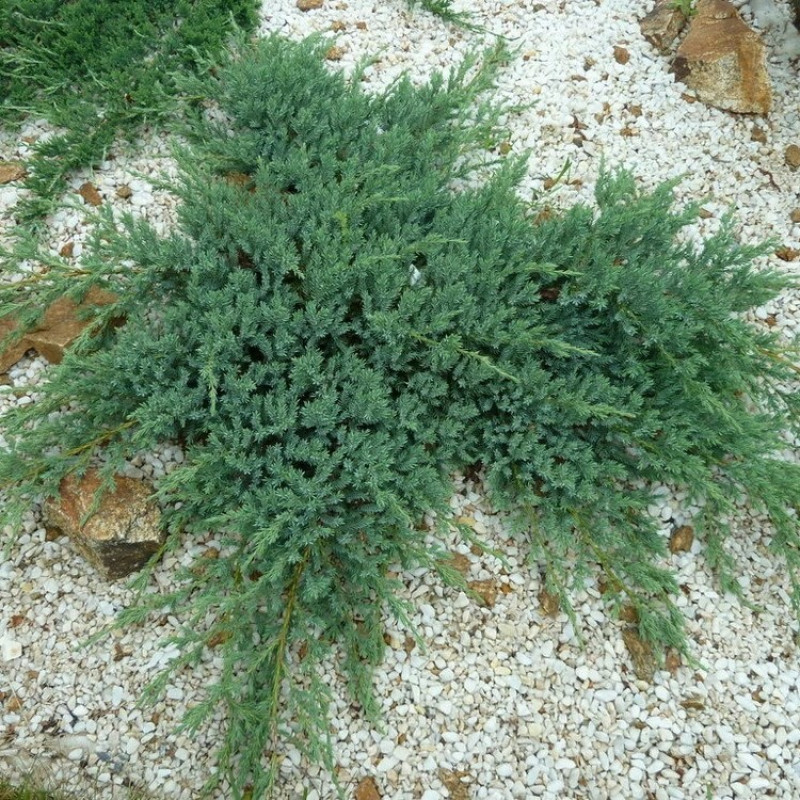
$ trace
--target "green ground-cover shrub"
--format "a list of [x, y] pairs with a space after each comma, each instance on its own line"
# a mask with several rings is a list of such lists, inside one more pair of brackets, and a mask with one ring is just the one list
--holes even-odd
[[50, 208], [53, 199], [63, 190], [63, 178], [73, 169], [97, 164], [119, 136], [134, 138], [145, 124], [161, 124], [174, 113], [180, 101], [176, 78], [191, 73], [218, 55], [237, 27], [248, 31], [255, 26], [258, 0], [13, 0], [5, 0], [0, 5], [0, 122], [11, 125], [32, 114], [45, 117], [63, 132], [36, 146], [26, 186], [37, 194], [35, 200], [25, 204], [25, 213], [35, 215]]
[[[180, 537], [211, 529], [223, 533], [230, 556], [195, 563], [169, 597], [146, 595], [120, 618], [123, 625], [145, 618], [149, 607], [175, 606], [185, 620], [175, 670], [202, 657], [212, 636], [224, 658], [222, 678], [186, 719], [192, 729], [219, 703], [227, 705], [228, 725], [219, 758], [238, 798], [249, 785], [258, 798], [272, 785], [283, 739], [333, 767], [326, 717], [329, 693], [316, 668], [334, 648], [357, 700], [373, 715], [370, 669], [382, 659], [382, 613], [407, 614], [388, 571], [396, 565], [429, 565], [451, 580], [441, 548], [427, 545], [419, 524], [424, 512], [435, 511], [445, 532], [453, 471], [482, 464], [490, 497], [530, 547], [531, 564], [545, 566], [548, 585], [569, 611], [569, 591], [597, 566], [605, 572], [612, 607], [624, 599], [637, 609], [641, 636], [649, 642], [686, 646], [673, 575], [663, 567], [664, 543], [646, 509], [651, 498], [641, 482], [664, 481], [684, 487], [706, 510], [698, 526], [728, 588], [736, 588], [732, 564], [725, 558], [723, 518], [736, 514], [740, 495], [769, 514], [775, 527], [773, 546], [786, 559], [799, 609], [796, 508], [800, 487], [798, 465], [776, 459], [783, 431], [797, 432], [796, 400], [784, 387], [794, 377], [793, 358], [772, 331], [748, 325], [739, 313], [774, 296], [787, 283], [777, 273], [752, 268], [759, 249], [737, 245], [728, 226], [699, 246], [682, 243], [681, 232], [696, 217], [697, 207], [674, 210], [670, 184], [644, 194], [624, 172], [600, 177], [595, 210], [581, 205], [537, 224], [516, 191], [525, 160], [480, 161], [502, 109], [484, 100], [503, 52], [416, 89], [406, 78], [374, 97], [324, 66], [319, 41], [296, 44], [272, 36], [196, 82], [192, 95], [219, 105], [227, 120], [215, 125], [196, 118], [175, 189], [181, 200], [179, 228], [168, 237], [129, 217], [117, 232], [107, 211], [79, 274], [48, 256], [49, 272], [0, 288], [0, 313], [17, 313], [30, 325], [52, 299], [100, 285], [120, 296], [52, 373], [37, 402], [4, 417], [8, 449], [0, 452], [0, 483], [7, 493], [2, 522], [13, 524], [36, 497], [54, 494], [62, 477], [102, 451], [109, 477], [124, 457], [164, 441], [181, 442], [187, 457], [158, 487], [174, 546]], [[6, 261], [10, 270], [33, 250], [24, 242]]]
[[[180, 120], [186, 97], [181, 88], [183, 80], [214, 60], [236, 31], [250, 32], [256, 25], [259, 0], [39, 0], [5, 0], [0, 5], [0, 123], [13, 127], [29, 116], [44, 117], [59, 129], [58, 134], [35, 145], [25, 186], [34, 193], [14, 211], [20, 221], [34, 221], [51, 210], [64, 188], [64, 179], [75, 169], [96, 166], [121, 139], [135, 139], [147, 124], [171, 127]], [[462, 27], [472, 27], [467, 14], [453, 11], [450, 0], [407, 0], [408, 5], [420, 7]]]

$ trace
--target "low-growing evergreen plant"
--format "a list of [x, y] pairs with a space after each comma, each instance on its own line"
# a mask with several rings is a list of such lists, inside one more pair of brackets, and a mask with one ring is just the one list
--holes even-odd
[[256, 24], [257, 0], [71, 0], [5, 0], [0, 5], [0, 121], [7, 125], [17, 124], [30, 115], [43, 116], [60, 130], [55, 135], [35, 145], [25, 186], [35, 194], [16, 213], [21, 217], [34, 217], [51, 209], [54, 200], [64, 191], [64, 178], [74, 169], [97, 165], [120, 136], [135, 138], [146, 124], [160, 124], [174, 116], [179, 102], [176, 78], [199, 70], [208, 60], [217, 57], [236, 29], [251, 30]]
[[[24, 186], [33, 193], [17, 206], [15, 213], [20, 222], [35, 223], [54, 207], [65, 188], [65, 179], [76, 169], [97, 166], [122, 136], [133, 141], [146, 126], [160, 125], [170, 128], [179, 123], [186, 98], [181, 91], [182, 81], [215, 60], [235, 32], [249, 32], [257, 25], [258, 0], [56, 0], [5, 0], [0, 5], [0, 122], [14, 126], [32, 115], [45, 118], [58, 129], [54, 135], [35, 143]], [[451, 0], [405, 0], [409, 7], [419, 6], [446, 21], [467, 28], [475, 28], [467, 13], [453, 11]]]
[[419, 88], [404, 78], [374, 96], [323, 65], [324, 43], [270, 37], [205, 76], [192, 90], [200, 104], [217, 106], [225, 119], [210, 123], [198, 112], [174, 189], [181, 201], [178, 229], [161, 236], [143, 219], [102, 217], [80, 271], [39, 252], [44, 271], [18, 275], [19, 263], [37, 258], [30, 242], [5, 255], [10, 281], [0, 286], [0, 314], [15, 314], [23, 331], [58, 296], [83, 297], [92, 285], [117, 293], [51, 375], [36, 401], [3, 417], [7, 447], [0, 454], [4, 523], [15, 525], [35, 499], [56, 494], [62, 478], [102, 456], [107, 479], [130, 455], [163, 442], [180, 442], [187, 458], [157, 485], [173, 547], [187, 535], [213, 530], [225, 538], [226, 556], [195, 561], [168, 595], [142, 593], [119, 623], [145, 620], [151, 608], [174, 607], [185, 625], [177, 640], [182, 654], [151, 688], [157, 696], [172, 671], [199, 661], [213, 639], [225, 662], [220, 679], [184, 721], [193, 730], [222, 702], [228, 725], [218, 758], [234, 797], [264, 797], [275, 781], [283, 741], [334, 768], [327, 718], [330, 690], [317, 671], [323, 658], [337, 653], [353, 697], [375, 718], [370, 672], [382, 658], [384, 613], [406, 620], [394, 568], [427, 565], [455, 583], [443, 545], [430, 545], [419, 522], [434, 511], [441, 535], [448, 531], [453, 472], [482, 465], [489, 498], [503, 511], [567, 611], [570, 592], [599, 567], [612, 611], [623, 599], [638, 611], [640, 637], [654, 644], [686, 647], [675, 578], [663, 562], [664, 542], [647, 510], [655, 480], [680, 486], [704, 509], [697, 526], [726, 589], [739, 590], [724, 540], [744, 498], [771, 518], [774, 550], [786, 560], [797, 610], [799, 466], [780, 457], [786, 433], [798, 433], [794, 356], [771, 330], [746, 323], [742, 313], [771, 299], [787, 282], [780, 274], [752, 266], [762, 249], [737, 244], [730, 221], [698, 246], [682, 235], [699, 208], [674, 208], [671, 183], [646, 194], [627, 173], [602, 174], [594, 208], [582, 205], [538, 222], [515, 190], [527, 166], [524, 156], [487, 165], [485, 149], [503, 109], [485, 98], [505, 54], [499, 49]]

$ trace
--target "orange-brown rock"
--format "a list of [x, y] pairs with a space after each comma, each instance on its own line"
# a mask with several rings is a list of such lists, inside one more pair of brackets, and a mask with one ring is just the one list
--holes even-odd
[[67, 298], [59, 299], [49, 307], [37, 329], [29, 333], [26, 337], [28, 344], [51, 363], [58, 363], [62, 361], [65, 349], [75, 340], [87, 324], [87, 320], [81, 318], [81, 312], [91, 306], [102, 306], [115, 302], [116, 296], [104, 290], [93, 288], [88, 293], [83, 302], [78, 304]]
[[91, 469], [81, 479], [70, 475], [61, 482], [58, 496], [47, 501], [44, 510], [46, 523], [60, 530], [70, 538], [79, 552], [109, 580], [122, 578], [141, 568], [163, 543], [164, 537], [160, 524], [160, 511], [151, 498], [152, 489], [140, 480], [117, 476], [114, 480], [114, 490], [103, 494], [97, 507], [93, 510], [96, 494], [102, 482], [97, 470]]
[[[24, 338], [12, 344], [6, 345], [0, 354], [0, 373], [5, 373], [12, 366], [23, 357], [30, 346]], [[0, 320], [0, 343], [5, 342], [7, 337], [12, 334], [17, 327], [17, 324], [13, 317], [5, 317]]]
[[354, 796], [355, 800], [381, 800], [381, 796], [374, 778], [369, 776], [361, 780], [356, 787]]
[[[23, 356], [27, 350], [33, 349], [49, 361], [56, 364], [62, 361], [65, 349], [73, 342], [88, 323], [80, 316], [88, 307], [107, 305], [116, 301], [116, 296], [110, 292], [97, 288], [91, 288], [80, 305], [67, 298], [55, 301], [47, 310], [38, 326], [27, 334], [18, 342], [5, 348], [0, 354], [0, 373], [5, 372]], [[0, 343], [16, 328], [17, 323], [13, 316], [0, 319]]]
[[478, 602], [484, 607], [493, 608], [495, 604], [498, 591], [497, 583], [493, 580], [477, 580], [468, 582], [467, 586], [477, 597]]
[[636, 627], [630, 626], [622, 630], [623, 641], [630, 655], [634, 671], [638, 679], [652, 684], [657, 665], [651, 645], [639, 637]]
[[630, 60], [630, 54], [626, 47], [620, 46], [614, 46], [613, 51], [614, 58], [616, 62], [622, 65], [627, 64]]
[[656, 0], [654, 7], [645, 17], [640, 20], [640, 29], [645, 39], [663, 53], [667, 52], [686, 24], [686, 18], [682, 11], [678, 8], [672, 0]]
[[27, 172], [22, 164], [18, 162], [0, 161], [0, 184], [10, 183], [19, 180], [27, 176]]
[[560, 599], [557, 595], [548, 591], [543, 587], [538, 594], [538, 598], [540, 610], [544, 615], [551, 617], [557, 616], [560, 610]]
[[672, 531], [669, 541], [669, 548], [671, 553], [686, 552], [690, 550], [694, 540], [694, 531], [691, 525], [683, 525]]
[[676, 78], [695, 90], [704, 103], [726, 110], [741, 113], [765, 114], [771, 109], [772, 95], [770, 80], [766, 69], [765, 48], [760, 36], [744, 22], [733, 5], [725, 0], [699, 0], [696, 9], [697, 13], [691, 20], [688, 34], [679, 47], [672, 68]]
[[96, 187], [91, 182], [86, 182], [79, 187], [78, 192], [84, 200], [85, 203], [96, 207], [102, 205], [102, 197]]
[[472, 777], [467, 770], [453, 770], [441, 768], [438, 771], [439, 778], [447, 790], [450, 800], [470, 800], [472, 795], [469, 786], [472, 781]]

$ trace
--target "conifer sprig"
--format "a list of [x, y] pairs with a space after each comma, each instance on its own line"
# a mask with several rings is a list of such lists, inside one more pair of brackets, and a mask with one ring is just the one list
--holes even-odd
[[[774, 550], [785, 557], [795, 588], [791, 601], [799, 611], [797, 505], [800, 498], [800, 467], [778, 456], [797, 429], [794, 357], [773, 332], [749, 325], [740, 313], [775, 296], [787, 280], [752, 265], [761, 250], [737, 244], [729, 224], [697, 247], [681, 239], [697, 208], [674, 209], [671, 184], [643, 194], [626, 172], [599, 177], [595, 208], [579, 206], [537, 224], [515, 191], [526, 164], [514, 158], [487, 167], [484, 155], [503, 109], [484, 98], [506, 53], [499, 49], [417, 89], [405, 78], [372, 97], [323, 65], [324, 43], [316, 38], [297, 45], [276, 36], [235, 54], [224, 67], [194, 83], [192, 95], [219, 106], [224, 123], [195, 120], [174, 191], [182, 200], [178, 231], [161, 237], [145, 222], [104, 216], [79, 274], [52, 268], [35, 281], [0, 286], [0, 309], [36, 308], [38, 301], [100, 283], [120, 297], [52, 372], [37, 401], [4, 417], [9, 449], [0, 453], [4, 521], [20, 518], [34, 497], [56, 494], [61, 477], [85, 467], [92, 452], [102, 451], [107, 478], [133, 453], [167, 440], [182, 444], [186, 461], [158, 483], [172, 548], [184, 537], [214, 529], [224, 540], [225, 555], [186, 567], [169, 596], [142, 593], [118, 624], [139, 623], [149, 609], [178, 608], [187, 622], [175, 640], [182, 653], [169, 670], [198, 662], [213, 644], [223, 656], [222, 676], [184, 722], [194, 729], [221, 703], [227, 708], [227, 732], [218, 757], [233, 797], [264, 796], [274, 783], [283, 741], [332, 768], [335, 762], [328, 731], [329, 688], [319, 675], [319, 663], [336, 653], [354, 699], [374, 718], [370, 673], [383, 656], [383, 613], [406, 619], [390, 569], [423, 565], [454, 581], [442, 544], [432, 546], [418, 525], [425, 512], [434, 512], [441, 541], [447, 528], [452, 471], [483, 465], [490, 498], [530, 546], [530, 563], [544, 565], [546, 585], [574, 620], [569, 594], [599, 566], [606, 576], [611, 610], [624, 598], [636, 608], [644, 640], [686, 648], [674, 577], [664, 565], [665, 541], [647, 510], [653, 481], [679, 485], [704, 509], [702, 532], [726, 587], [738, 590], [725, 542], [743, 495], [772, 518]], [[171, 671], [158, 677], [147, 697], [158, 695]], [[479, 176], [459, 192], [453, 181]]]

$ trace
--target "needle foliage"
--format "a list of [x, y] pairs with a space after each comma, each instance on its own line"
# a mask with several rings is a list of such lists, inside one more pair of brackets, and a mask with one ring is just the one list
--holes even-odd
[[[429, 544], [419, 522], [431, 510], [446, 531], [452, 472], [482, 464], [489, 496], [510, 520], [567, 611], [570, 591], [596, 568], [606, 577], [609, 605], [634, 604], [643, 640], [684, 648], [685, 637], [663, 539], [647, 511], [652, 481], [680, 485], [705, 510], [697, 525], [727, 588], [738, 588], [724, 542], [743, 497], [772, 518], [774, 550], [785, 558], [799, 610], [797, 504], [800, 493], [800, 467], [777, 456], [797, 427], [793, 358], [771, 330], [746, 323], [741, 313], [774, 297], [787, 282], [775, 272], [753, 269], [759, 249], [738, 245], [729, 226], [697, 245], [681, 235], [699, 209], [674, 207], [671, 184], [645, 194], [626, 172], [601, 175], [595, 202], [537, 222], [516, 191], [526, 160], [510, 158], [489, 166], [482, 160], [502, 109], [485, 99], [505, 54], [497, 50], [419, 88], [404, 79], [374, 96], [323, 65], [324, 44], [314, 39], [298, 44], [274, 37], [236, 53], [227, 65], [199, 80], [192, 93], [222, 114], [215, 124], [198, 114], [174, 189], [181, 201], [179, 225], [171, 235], [159, 235], [145, 220], [103, 218], [78, 274], [54, 257], [39, 255], [48, 270], [0, 287], [1, 311], [34, 324], [43, 307], [67, 292], [78, 299], [93, 285], [112, 290], [120, 300], [96, 312], [94, 324], [54, 370], [36, 403], [9, 411], [4, 420], [8, 448], [0, 452], [0, 483], [5, 491], [4, 522], [14, 522], [34, 498], [57, 493], [59, 481], [102, 453], [108, 477], [131, 454], [166, 441], [181, 443], [187, 459], [157, 485], [172, 541], [211, 529], [225, 536], [226, 556], [193, 563], [169, 595], [145, 595], [121, 616], [122, 625], [145, 619], [149, 607], [175, 607], [185, 622], [173, 671], [206, 657], [212, 639], [225, 660], [221, 677], [185, 721], [193, 729], [220, 703], [227, 708], [227, 730], [218, 755], [233, 797], [264, 796], [275, 781], [283, 741], [334, 767], [327, 718], [330, 691], [318, 672], [321, 659], [336, 653], [354, 698], [375, 715], [369, 675], [383, 655], [382, 614], [406, 618], [392, 574], [398, 565], [446, 570], [442, 546]], [[34, 257], [23, 243], [8, 263]]]
[[[104, 159], [121, 136], [134, 140], [148, 125], [172, 126], [180, 119], [185, 99], [179, 87], [183, 80], [214, 60], [236, 31], [249, 32], [256, 26], [260, 0], [42, 0], [4, 0], [0, 5], [0, 123], [14, 125], [31, 116], [45, 118], [60, 130], [55, 135], [34, 145], [25, 186], [34, 194], [18, 206], [15, 213], [20, 220], [31, 223], [50, 211], [65, 187], [65, 178], [76, 169], [95, 166]], [[452, 11], [450, 0], [406, 0], [452, 23], [471, 28], [468, 14]]]
[[47, 211], [64, 188], [64, 178], [75, 168], [92, 166], [101, 161], [120, 134], [134, 139], [146, 124], [160, 124], [175, 114], [178, 97], [174, 77], [195, 71], [210, 58], [217, 56], [235, 29], [250, 30], [255, 26], [258, 0], [28, 0], [4, 0], [0, 5], [0, 121], [10, 126], [32, 114], [44, 117], [62, 131], [35, 146], [25, 187], [34, 191], [37, 199], [24, 205], [27, 217]]

